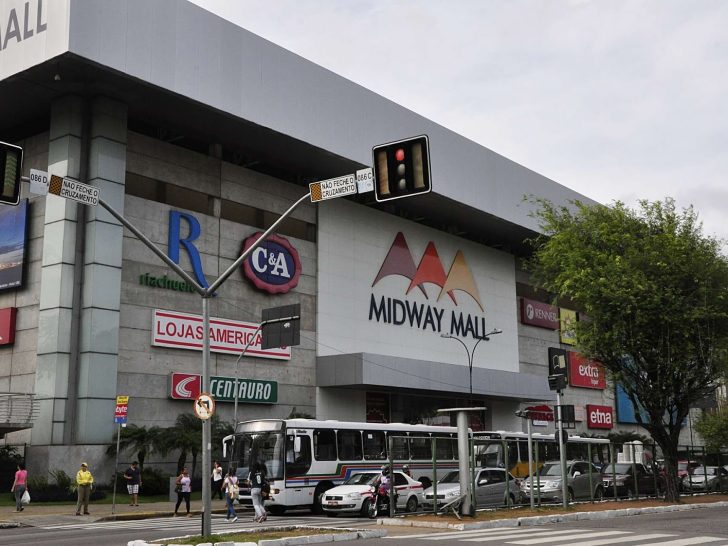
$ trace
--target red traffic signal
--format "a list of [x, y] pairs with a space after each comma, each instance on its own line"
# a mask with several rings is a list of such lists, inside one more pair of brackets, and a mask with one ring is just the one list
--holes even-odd
[[0, 142], [0, 203], [15, 205], [19, 204], [22, 166], [23, 149], [17, 146], [8, 143]]
[[431, 181], [429, 157], [429, 141], [426, 135], [416, 137], [380, 145], [373, 147], [373, 165], [375, 197], [378, 202], [386, 201], [431, 192]]

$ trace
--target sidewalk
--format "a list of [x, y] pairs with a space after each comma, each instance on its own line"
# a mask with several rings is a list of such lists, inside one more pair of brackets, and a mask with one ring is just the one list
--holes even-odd
[[[15, 506], [0, 506], [0, 528], [18, 524], [35, 526], [58, 525], [97, 521], [143, 519], [155, 517], [173, 516], [175, 502], [154, 502], [144, 503], [142, 498], [138, 507], [128, 506], [128, 496], [117, 497], [114, 515], [112, 512], [112, 505], [89, 503], [89, 516], [75, 516], [75, 504], [53, 505], [42, 503], [35, 504], [31, 501], [22, 512], [15, 512]], [[214, 499], [212, 503], [212, 514], [226, 514], [225, 500]], [[200, 500], [191, 502], [191, 512], [195, 518], [201, 516], [202, 504]], [[245, 511], [243, 506], [235, 506], [238, 512]], [[184, 514], [184, 502], [180, 507], [180, 513]]]

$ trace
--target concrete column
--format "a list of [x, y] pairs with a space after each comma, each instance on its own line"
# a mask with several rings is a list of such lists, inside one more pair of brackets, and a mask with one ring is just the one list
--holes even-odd
[[[32, 441], [33, 445], [52, 444], [62, 444], [66, 431], [66, 417], [69, 377], [75, 363], [71, 357], [73, 312], [74, 277], [76, 264], [77, 204], [49, 194], [46, 199], [39, 307], [36, 384], [35, 392], [39, 405], [39, 414], [32, 431]], [[67, 96], [54, 102], [51, 108], [48, 167], [50, 174], [79, 178], [82, 164], [83, 99], [76, 96]]]
[[[75, 423], [75, 443], [86, 444], [109, 443], [114, 433], [113, 415], [115, 404], [118, 364], [123, 227], [105, 209], [99, 208], [88, 208], [85, 229], [85, 252], [83, 264], [83, 283], [81, 305], [78, 375]], [[124, 210], [127, 130], [127, 105], [102, 97], [92, 100], [89, 143], [88, 183], [100, 188], [101, 198], [122, 214]]]

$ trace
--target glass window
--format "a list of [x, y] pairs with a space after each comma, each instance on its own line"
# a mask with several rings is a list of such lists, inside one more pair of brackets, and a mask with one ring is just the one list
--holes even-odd
[[236, 474], [240, 478], [246, 478], [256, 464], [263, 463], [266, 467], [268, 479], [279, 479], [283, 477], [282, 467], [283, 457], [283, 435], [276, 432], [242, 433], [236, 448], [238, 452]]
[[504, 482], [505, 480], [505, 471], [492, 470], [488, 472], [489, 483], [497, 483]]
[[421, 459], [430, 460], [432, 459], [431, 442], [431, 438], [427, 437], [415, 437], [410, 439], [410, 450], [412, 459]]
[[393, 444], [393, 451], [392, 455], [393, 459], [398, 461], [407, 460], [410, 460], [409, 440], [405, 437], [406, 433], [400, 432], [390, 432], [389, 435], [390, 440]]
[[453, 460], [453, 449], [457, 454], [457, 447], [454, 443], [454, 441], [450, 435], [432, 435], [436, 437], [436, 456], [437, 460]]
[[408, 483], [406, 479], [403, 474], [399, 473], [395, 473], [394, 475], [395, 481], [394, 483], [396, 487], [397, 486], [407, 485]]
[[296, 436], [289, 434], [286, 438], [286, 476], [287, 478], [305, 475], [310, 468], [312, 460], [311, 455], [311, 440], [309, 436], [299, 435], [300, 443], [300, 451], [295, 451], [295, 440]]
[[336, 450], [336, 434], [334, 430], [322, 429], [318, 429], [313, 431], [314, 455], [315, 459], [319, 461], [334, 461], [337, 459]]
[[363, 455], [362, 450], [362, 446], [361, 431], [357, 430], [339, 430], [337, 434], [337, 441], [339, 460], [361, 460]]
[[382, 431], [369, 431], [365, 430], [363, 433], [363, 440], [364, 460], [383, 460], [387, 459], [385, 433]]

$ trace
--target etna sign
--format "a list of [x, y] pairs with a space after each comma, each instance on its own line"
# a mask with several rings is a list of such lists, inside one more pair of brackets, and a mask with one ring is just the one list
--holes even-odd
[[609, 429], [613, 428], [613, 410], [611, 406], [595, 405], [586, 405], [587, 423], [588, 428]]
[[560, 325], [559, 318], [559, 310], [556, 306], [525, 298], [521, 298], [521, 322], [524, 324], [555, 330], [559, 329]]
[[596, 361], [587, 359], [580, 354], [575, 352], [569, 352], [569, 382], [571, 386], [577, 387], [604, 390], [606, 386], [605, 368]]

